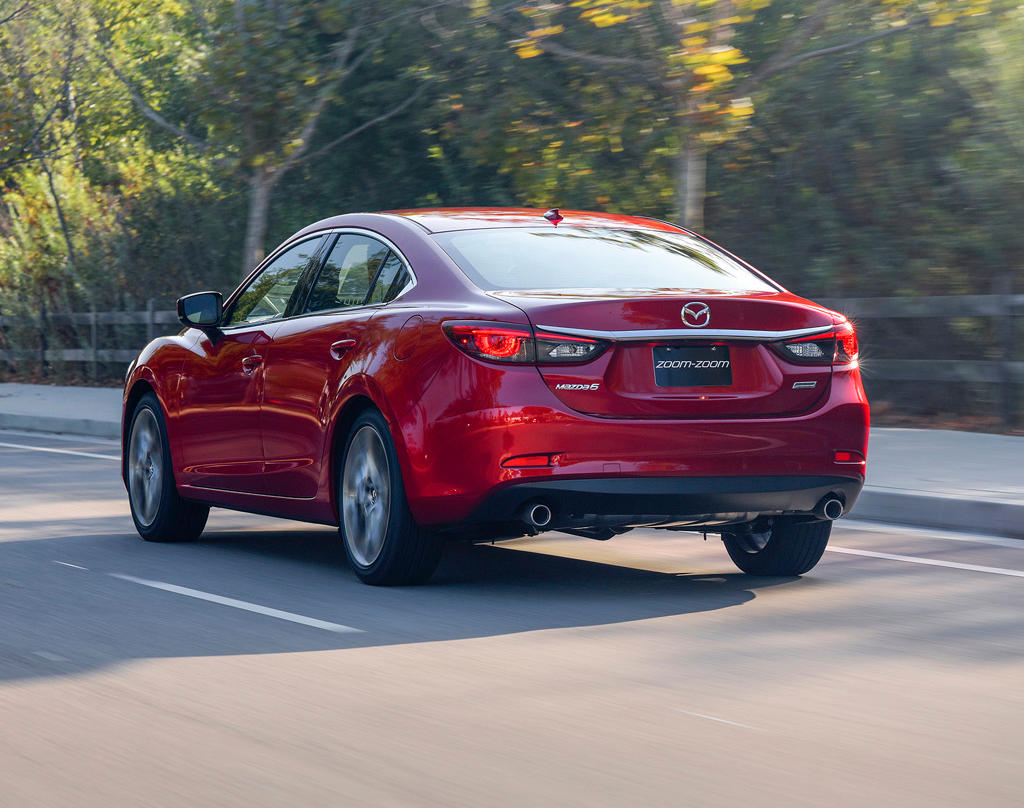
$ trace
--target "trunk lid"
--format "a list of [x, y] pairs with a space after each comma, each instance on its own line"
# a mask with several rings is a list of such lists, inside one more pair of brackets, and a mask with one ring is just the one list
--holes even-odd
[[[568, 407], [590, 415], [625, 418], [685, 418], [770, 417], [798, 414], [812, 409], [826, 394], [831, 380], [831, 365], [799, 365], [782, 358], [768, 343], [835, 325], [830, 311], [785, 292], [734, 293], [699, 290], [683, 294], [676, 290], [574, 290], [562, 293], [545, 290], [489, 293], [522, 309], [537, 330], [609, 340], [610, 346], [600, 357], [584, 364], [539, 364], [538, 370], [548, 387]], [[683, 307], [690, 307], [685, 321]]]

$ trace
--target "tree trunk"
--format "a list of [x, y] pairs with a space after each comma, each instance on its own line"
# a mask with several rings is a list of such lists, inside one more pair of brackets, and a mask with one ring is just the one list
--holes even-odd
[[704, 209], [706, 190], [706, 173], [707, 149], [693, 134], [685, 134], [682, 139], [682, 147], [676, 158], [675, 185], [677, 209], [684, 226], [695, 231], [704, 230]]
[[271, 191], [277, 178], [273, 173], [262, 167], [256, 167], [248, 180], [250, 190], [246, 234], [244, 243], [241, 275], [243, 279], [264, 257], [264, 248]]

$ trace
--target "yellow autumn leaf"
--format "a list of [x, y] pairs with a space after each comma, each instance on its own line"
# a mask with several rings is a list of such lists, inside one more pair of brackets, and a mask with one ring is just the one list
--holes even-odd
[[539, 38], [547, 36], [551, 36], [563, 33], [565, 29], [563, 25], [552, 25], [540, 28], [529, 31], [527, 35], [532, 38]]
[[718, 76], [730, 72], [723, 65], [713, 63], [711, 64], [707, 64], [699, 65], [692, 70], [695, 74], [709, 77]]
[[722, 47], [708, 52], [708, 57], [715, 62], [721, 64], [736, 64], [746, 61], [742, 54], [737, 48], [731, 47]]
[[628, 19], [628, 15], [617, 15], [610, 12], [605, 12], [592, 17], [590, 21], [596, 26], [599, 27], [608, 27]]
[[527, 59], [535, 57], [542, 54], [544, 51], [535, 44], [531, 42], [518, 47], [516, 50], [518, 56], [523, 59]]
[[754, 109], [752, 101], [749, 97], [734, 98], [731, 102], [730, 110], [731, 114], [737, 117], [746, 117], [754, 114]]

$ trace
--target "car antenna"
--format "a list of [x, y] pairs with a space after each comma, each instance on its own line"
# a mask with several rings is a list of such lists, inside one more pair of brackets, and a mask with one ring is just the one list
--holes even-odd
[[559, 213], [559, 208], [552, 208], [543, 214], [543, 217], [549, 221], [555, 226], [557, 227], [558, 223], [565, 218]]

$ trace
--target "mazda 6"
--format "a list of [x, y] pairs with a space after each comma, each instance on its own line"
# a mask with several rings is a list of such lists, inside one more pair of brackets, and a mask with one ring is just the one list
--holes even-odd
[[854, 328], [843, 315], [794, 294], [734, 255], [685, 228], [648, 218], [575, 211], [512, 209], [436, 209], [336, 216], [305, 227], [273, 251], [232, 293], [198, 292], [177, 300], [183, 330], [148, 344], [128, 369], [123, 400], [123, 473], [136, 529], [148, 541], [187, 541], [202, 534], [211, 505], [336, 526], [355, 575], [368, 584], [410, 584], [430, 578], [446, 541], [488, 541], [556, 531], [602, 541], [637, 527], [718, 535], [738, 568], [752, 575], [799, 575], [814, 567], [825, 549], [833, 520], [850, 511], [864, 483], [868, 420]]

